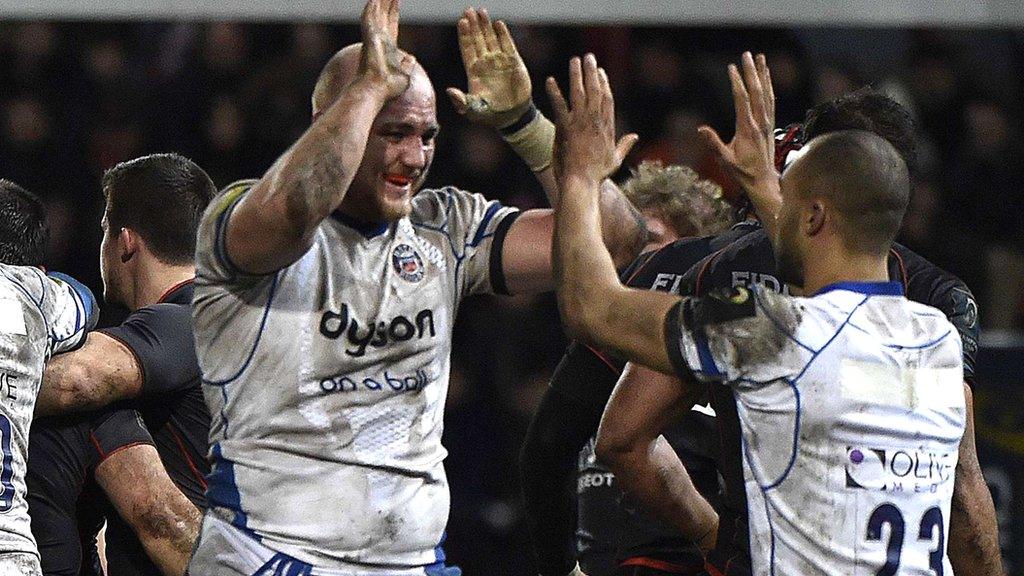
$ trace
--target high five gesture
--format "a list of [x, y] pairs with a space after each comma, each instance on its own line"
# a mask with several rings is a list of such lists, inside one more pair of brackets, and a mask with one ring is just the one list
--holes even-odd
[[733, 63], [727, 67], [732, 88], [736, 118], [735, 135], [727, 145], [713, 128], [703, 125], [699, 130], [704, 139], [716, 153], [751, 198], [760, 217], [770, 228], [779, 204], [778, 185], [779, 175], [774, 166], [774, 148], [775, 99], [769, 70], [764, 55], [760, 54], [755, 59], [749, 51], [742, 55], [742, 72]]

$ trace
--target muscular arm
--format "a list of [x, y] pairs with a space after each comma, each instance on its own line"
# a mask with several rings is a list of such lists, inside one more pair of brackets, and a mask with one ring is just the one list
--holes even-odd
[[956, 575], [977, 576], [992, 576], [1005, 574], [1002, 570], [994, 506], [991, 495], [985, 482], [977, 456], [974, 431], [973, 396], [970, 387], [965, 382], [964, 387], [967, 411], [967, 425], [960, 446], [958, 464], [955, 473], [955, 481], [951, 511], [948, 553]]
[[43, 382], [36, 402], [35, 415], [40, 416], [100, 408], [118, 400], [136, 397], [141, 390], [143, 379], [140, 367], [134, 354], [121, 342], [101, 332], [91, 332], [82, 348], [73, 352], [55, 356], [46, 364], [43, 376]]
[[565, 194], [557, 214], [554, 245], [555, 277], [559, 304], [565, 325], [572, 335], [601, 349], [611, 351], [624, 358], [646, 365], [659, 371], [670, 373], [674, 371], [666, 349], [664, 329], [666, 316], [679, 299], [668, 294], [627, 288], [619, 282], [612, 259], [600, 242], [597, 183], [572, 177], [565, 183]]
[[149, 556], [166, 576], [180, 576], [184, 574], [194, 544], [198, 536], [202, 514], [181, 492], [169, 478], [155, 448], [150, 445], [137, 445], [115, 452], [97, 466], [95, 473], [96, 480], [120, 514], [135, 531]]
[[344, 89], [336, 101], [269, 170], [232, 212], [227, 227], [225, 245], [230, 261], [247, 273], [267, 273], [291, 264], [309, 249], [317, 226], [341, 203], [362, 159], [372, 123], [385, 102], [384, 95], [378, 87], [366, 82], [354, 82]]
[[597, 439], [597, 454], [600, 460], [611, 468], [624, 489], [638, 498], [647, 510], [695, 541], [705, 552], [713, 547], [717, 530], [718, 517], [711, 505], [697, 490], [678, 456], [661, 434], [662, 430], [679, 420], [691, 409], [697, 396], [693, 387], [689, 393], [677, 378], [632, 365], [628, 365], [613, 393], [602, 418]]
[[409, 85], [409, 78], [415, 62], [411, 55], [399, 53], [395, 44], [398, 31], [398, 0], [368, 0], [361, 17], [362, 40], [358, 71], [332, 104], [252, 188], [230, 214], [225, 239], [225, 248], [230, 260], [243, 271], [256, 274], [269, 273], [292, 263], [309, 249], [318, 226], [343, 200], [363, 157], [373, 122], [387, 100], [403, 93]]
[[[521, 215], [510, 229], [504, 243], [502, 256], [503, 270], [509, 290], [513, 293], [533, 293], [552, 290], [554, 286], [552, 275], [551, 247], [554, 218], [551, 210], [529, 210]], [[620, 268], [633, 261], [647, 243], [648, 233], [643, 217], [612, 181], [606, 180], [602, 183], [599, 209], [601, 217], [599, 241], [610, 251], [614, 268]], [[552, 173], [549, 168], [537, 176]]]

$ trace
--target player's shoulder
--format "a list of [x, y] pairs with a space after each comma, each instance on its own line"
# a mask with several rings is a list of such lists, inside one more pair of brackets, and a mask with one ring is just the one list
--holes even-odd
[[763, 262], [773, 262], [770, 242], [761, 225], [755, 222], [744, 221], [737, 224], [728, 230], [709, 239], [709, 253], [690, 268], [686, 274], [686, 283], [698, 294], [704, 294], [713, 289], [725, 288], [732, 285], [731, 271], [738, 268], [762, 266]]
[[619, 276], [627, 286], [679, 293], [679, 281], [691, 266], [706, 256], [710, 251], [709, 237], [689, 237], [672, 242], [657, 249], [646, 252], [637, 257]]
[[432, 188], [422, 189], [411, 200], [412, 209], [409, 218], [415, 223], [440, 223], [451, 217], [453, 213], [458, 211], [475, 202], [485, 202], [482, 195], [473, 193], [451, 186], [447, 186], [440, 188]]
[[204, 218], [208, 218], [212, 216], [218, 216], [226, 211], [258, 182], [258, 179], [241, 179], [233, 182], [222, 188], [209, 204], [205, 212]]
[[0, 280], [10, 285], [16, 285], [23, 288], [32, 287], [33, 290], [39, 290], [39, 288], [44, 281], [45, 274], [40, 268], [33, 266], [23, 266], [0, 263]]

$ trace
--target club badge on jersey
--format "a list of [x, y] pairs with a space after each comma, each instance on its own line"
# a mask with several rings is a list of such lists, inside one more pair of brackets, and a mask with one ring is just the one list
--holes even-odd
[[412, 247], [407, 244], [400, 244], [393, 249], [392, 258], [392, 262], [394, 269], [403, 280], [410, 282], [419, 282], [425, 276], [425, 269], [422, 258]]

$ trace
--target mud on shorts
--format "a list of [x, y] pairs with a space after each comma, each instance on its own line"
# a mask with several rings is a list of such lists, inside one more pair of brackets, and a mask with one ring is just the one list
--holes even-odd
[[209, 510], [204, 517], [199, 538], [187, 571], [187, 576], [413, 576], [461, 576], [461, 570], [456, 567], [446, 567], [441, 563], [420, 567], [404, 569], [393, 569], [365, 567], [352, 569], [337, 569], [317, 568], [287, 555], [267, 548], [252, 535], [219, 518]]

